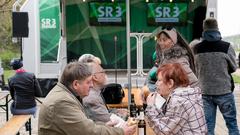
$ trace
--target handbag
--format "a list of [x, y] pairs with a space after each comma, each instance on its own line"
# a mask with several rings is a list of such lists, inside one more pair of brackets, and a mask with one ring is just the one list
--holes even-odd
[[107, 85], [102, 89], [102, 94], [106, 104], [117, 104], [121, 103], [123, 98], [125, 95], [121, 85], [116, 83], [112, 83]]

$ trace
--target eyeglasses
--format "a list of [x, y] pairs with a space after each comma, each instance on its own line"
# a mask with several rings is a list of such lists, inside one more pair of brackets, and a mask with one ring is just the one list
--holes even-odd
[[162, 30], [167, 29], [165, 30], [170, 30], [175, 29], [171, 26], [164, 26], [163, 25]]
[[103, 74], [107, 73], [103, 70], [104, 71], [101, 71], [93, 73], [94, 74], [105, 73]]

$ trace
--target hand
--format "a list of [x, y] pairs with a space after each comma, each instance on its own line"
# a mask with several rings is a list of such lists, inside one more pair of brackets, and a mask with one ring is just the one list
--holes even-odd
[[135, 133], [136, 129], [136, 125], [131, 126], [127, 126], [127, 124], [123, 127], [124, 133], [124, 135], [133, 135]]
[[121, 115], [119, 116], [127, 116], [128, 114], [128, 110], [126, 109], [117, 109], [117, 113]]
[[147, 105], [151, 106], [154, 105], [155, 101], [155, 99], [156, 93], [151, 93], [147, 98]]
[[109, 120], [111, 121], [108, 121], [105, 125], [112, 127], [114, 127], [117, 123], [118, 125], [118, 121], [114, 120]]
[[147, 85], [146, 85], [142, 87], [141, 90], [140, 96], [144, 104], [146, 104], [146, 100], [148, 96], [150, 93], [150, 91]]

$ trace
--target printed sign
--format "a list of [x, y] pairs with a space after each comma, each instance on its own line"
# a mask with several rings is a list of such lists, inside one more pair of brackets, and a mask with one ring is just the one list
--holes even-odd
[[105, 25], [103, 24], [110, 25], [125, 25], [126, 21], [126, 8], [125, 3], [109, 2], [89, 2], [89, 20], [91, 25]]
[[149, 25], [157, 25], [165, 23], [183, 24], [187, 22], [187, 18], [188, 4], [186, 3], [148, 3], [147, 6], [148, 6], [147, 21]]

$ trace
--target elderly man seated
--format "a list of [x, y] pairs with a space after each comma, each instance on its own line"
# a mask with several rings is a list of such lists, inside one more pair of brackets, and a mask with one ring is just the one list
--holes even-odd
[[[100, 65], [99, 62], [100, 59], [96, 60], [97, 57], [93, 56], [91, 58], [89, 57], [81, 58], [82, 56], [79, 58], [80, 62], [87, 62], [87, 64], [92, 73], [92, 80], [93, 86], [90, 90], [89, 95], [83, 98], [83, 103], [86, 109], [88, 114], [91, 119], [97, 122], [107, 122], [116, 118], [118, 120], [122, 122], [124, 120], [119, 117], [118, 116], [125, 118], [127, 117], [127, 110], [121, 109], [116, 110], [116, 109], [109, 110], [107, 106], [101, 93], [101, 90], [105, 85], [107, 81], [107, 77], [104, 70], [103, 69]], [[114, 115], [116, 114], [119, 116]], [[82, 55], [85, 56], [87, 55]]]

